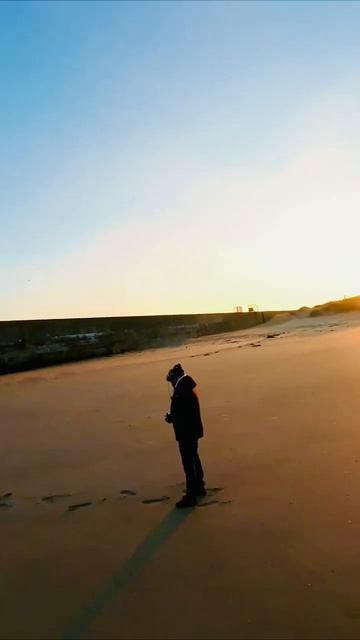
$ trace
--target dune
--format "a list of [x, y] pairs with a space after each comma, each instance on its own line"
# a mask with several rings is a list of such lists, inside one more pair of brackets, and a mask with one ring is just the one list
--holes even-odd
[[342, 300], [332, 301], [316, 306], [310, 311], [310, 315], [314, 316], [321, 315], [329, 315], [341, 313], [354, 312], [360, 312], [360, 296], [354, 296], [356, 297], [345, 298]]

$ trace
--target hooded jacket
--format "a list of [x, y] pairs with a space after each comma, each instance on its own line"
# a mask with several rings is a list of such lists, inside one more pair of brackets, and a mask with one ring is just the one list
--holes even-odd
[[197, 439], [203, 437], [203, 427], [201, 417], [199, 400], [194, 390], [196, 386], [195, 382], [189, 375], [185, 375], [178, 380], [174, 389], [171, 401], [170, 414], [170, 420], [173, 424], [176, 440]]

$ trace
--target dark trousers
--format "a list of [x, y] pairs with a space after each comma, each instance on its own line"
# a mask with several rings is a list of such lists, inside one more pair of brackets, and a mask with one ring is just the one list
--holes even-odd
[[198, 439], [192, 440], [179, 440], [178, 444], [186, 479], [186, 494], [190, 496], [196, 496], [204, 487], [204, 474], [200, 459], [198, 452]]

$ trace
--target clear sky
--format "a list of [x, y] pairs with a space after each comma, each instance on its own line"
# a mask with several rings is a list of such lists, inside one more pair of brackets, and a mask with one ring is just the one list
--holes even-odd
[[360, 3], [343, 1], [217, 2], [135, 2], [35, 2], [0, 2], [0, 319], [233, 311], [233, 306], [254, 303], [265, 309], [293, 308], [360, 293]]

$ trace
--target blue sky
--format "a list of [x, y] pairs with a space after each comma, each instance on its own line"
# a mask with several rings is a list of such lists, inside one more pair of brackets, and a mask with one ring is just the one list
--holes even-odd
[[359, 229], [357, 183], [359, 124], [360, 2], [149, 2], [1, 2], [0, 3], [0, 229], [0, 319], [195, 312], [232, 310], [233, 305], [254, 302], [265, 308], [287, 308], [357, 292], [356, 263], [350, 259]]

